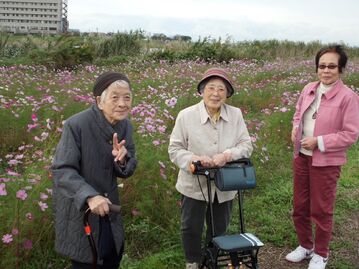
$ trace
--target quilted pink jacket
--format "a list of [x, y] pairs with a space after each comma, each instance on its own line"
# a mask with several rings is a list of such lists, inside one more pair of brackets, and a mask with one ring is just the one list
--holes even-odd
[[[359, 134], [359, 96], [339, 80], [330, 90], [323, 94], [315, 123], [314, 132], [314, 137], [322, 136], [325, 150], [321, 151], [317, 148], [313, 150], [312, 163], [313, 166], [338, 166], [346, 163], [346, 150], [357, 141]], [[315, 93], [320, 83], [320, 81], [310, 83], [304, 87], [296, 106], [296, 110], [293, 119], [293, 126], [297, 126], [298, 130], [296, 134], [295, 149], [294, 153], [296, 157], [299, 154], [301, 137], [303, 125], [302, 121], [304, 113], [315, 99]]]

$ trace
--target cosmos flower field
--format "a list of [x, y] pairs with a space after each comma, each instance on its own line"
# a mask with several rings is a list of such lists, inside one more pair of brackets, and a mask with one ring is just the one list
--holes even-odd
[[[259, 186], [248, 196], [248, 230], [249, 226], [267, 242], [276, 246], [295, 246], [295, 237], [290, 218], [291, 202], [291, 162], [292, 146], [290, 142], [291, 119], [299, 93], [305, 84], [316, 79], [313, 60], [271, 61], [239, 60], [223, 64], [189, 61], [165, 62], [131, 62], [110, 66], [80, 66], [72, 70], [50, 70], [42, 66], [20, 66], [0, 67], [0, 257], [0, 268], [58, 268], [66, 266], [68, 261], [56, 255], [53, 250], [52, 180], [49, 169], [54, 151], [61, 134], [64, 121], [70, 116], [90, 106], [93, 102], [92, 85], [96, 77], [104, 71], [112, 70], [125, 73], [131, 80], [134, 91], [134, 102], [130, 118], [135, 128], [135, 140], [139, 165], [135, 175], [127, 180], [118, 179], [126, 231], [127, 252], [124, 262], [124, 268], [133, 268], [125, 260], [144, 259], [147, 253], [162, 253], [171, 244], [175, 262], [182, 262], [179, 231], [179, 196], [174, 187], [176, 181], [177, 169], [169, 160], [167, 152], [168, 140], [177, 114], [180, 110], [201, 100], [196, 91], [197, 83], [206, 69], [212, 66], [226, 67], [237, 90], [227, 102], [242, 109], [255, 148], [252, 158], [256, 166]], [[350, 151], [348, 167], [343, 168], [343, 182], [339, 189], [338, 202], [338, 224], [349, 215], [343, 198], [350, 194], [352, 201], [350, 210], [359, 212], [359, 183], [352, 179], [359, 176], [359, 149], [356, 144]], [[344, 82], [355, 91], [359, 91], [359, 62], [350, 62], [343, 78]], [[356, 259], [346, 252], [348, 264]], [[167, 268], [181, 268], [169, 263]], [[235, 220], [230, 230], [235, 231]], [[272, 211], [265, 210], [270, 204]], [[341, 249], [339, 241], [335, 247]]]

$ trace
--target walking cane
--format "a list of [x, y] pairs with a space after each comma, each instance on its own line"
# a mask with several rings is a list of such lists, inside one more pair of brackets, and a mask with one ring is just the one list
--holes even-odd
[[[92, 255], [93, 260], [92, 261], [92, 268], [95, 269], [96, 269], [97, 264], [97, 260], [98, 256], [97, 250], [93, 236], [90, 224], [88, 219], [91, 212], [91, 209], [89, 208], [85, 211], [83, 222], [84, 220], [84, 226], [85, 232], [90, 244]], [[121, 206], [112, 204], [109, 204], [110, 213], [111, 212], [116, 213], [120, 213]]]

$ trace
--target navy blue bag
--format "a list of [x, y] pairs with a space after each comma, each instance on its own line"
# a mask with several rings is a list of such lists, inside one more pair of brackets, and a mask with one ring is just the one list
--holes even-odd
[[214, 177], [215, 184], [219, 190], [224, 191], [234, 191], [248, 189], [252, 189], [256, 187], [256, 177], [255, 170], [253, 164], [250, 159], [246, 158], [241, 158], [243, 159], [236, 160], [228, 163], [224, 166], [217, 170]]

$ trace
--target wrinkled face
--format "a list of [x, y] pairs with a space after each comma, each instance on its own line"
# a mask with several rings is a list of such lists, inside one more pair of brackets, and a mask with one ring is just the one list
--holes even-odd
[[124, 82], [114, 82], [105, 90], [101, 96], [95, 97], [99, 108], [103, 113], [106, 119], [112, 124], [114, 124], [121, 120], [125, 119], [128, 115], [131, 109], [132, 101], [132, 93], [130, 89], [128, 84]]
[[338, 80], [340, 76], [338, 64], [339, 64], [339, 54], [338, 54], [334, 52], [330, 52], [323, 54], [319, 59], [317, 72], [319, 80], [325, 85], [328, 85], [333, 83]]
[[222, 79], [218, 78], [211, 78], [207, 83], [204, 88], [202, 95], [205, 104], [207, 108], [210, 113], [214, 113], [218, 111], [220, 109], [221, 105], [225, 103], [227, 96], [227, 89]]

